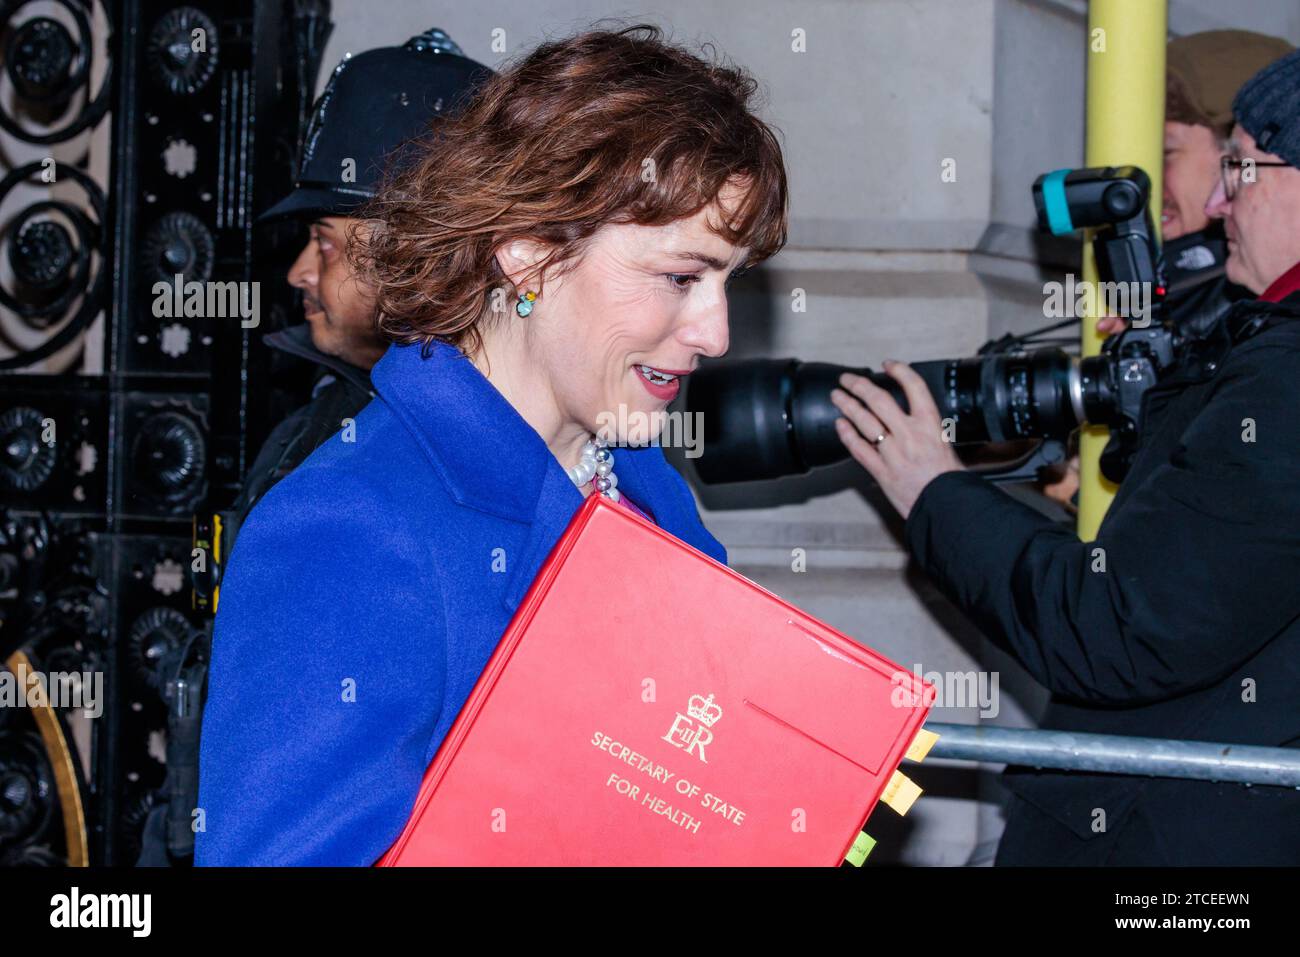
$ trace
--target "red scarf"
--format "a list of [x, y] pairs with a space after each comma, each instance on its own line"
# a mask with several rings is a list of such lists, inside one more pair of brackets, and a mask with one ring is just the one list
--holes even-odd
[[1276, 303], [1282, 300], [1292, 293], [1300, 290], [1300, 263], [1297, 263], [1272, 283], [1260, 297], [1260, 300]]

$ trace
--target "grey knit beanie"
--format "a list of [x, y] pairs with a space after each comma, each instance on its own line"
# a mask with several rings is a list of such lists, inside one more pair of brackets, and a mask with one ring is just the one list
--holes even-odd
[[1261, 150], [1275, 154], [1293, 166], [1300, 167], [1300, 49], [1261, 69], [1238, 92], [1233, 102], [1233, 112], [1238, 122], [1255, 140]]

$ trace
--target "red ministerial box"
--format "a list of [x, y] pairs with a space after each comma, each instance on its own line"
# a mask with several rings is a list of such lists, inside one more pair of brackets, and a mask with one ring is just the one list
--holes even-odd
[[405, 829], [378, 865], [839, 865], [928, 713], [933, 696], [916, 677], [629, 511], [592, 494], [548, 557], [430, 766]]

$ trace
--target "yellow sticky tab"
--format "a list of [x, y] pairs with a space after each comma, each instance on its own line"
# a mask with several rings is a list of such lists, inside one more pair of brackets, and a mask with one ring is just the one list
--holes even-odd
[[845, 857], [846, 861], [855, 867], [861, 867], [865, 860], [876, 844], [875, 840], [864, 832], [860, 832]]
[[880, 799], [901, 816], [906, 814], [923, 791], [909, 777], [895, 770]]
[[904, 755], [907, 759], [917, 762], [923, 761], [939, 738], [939, 734], [920, 728]]

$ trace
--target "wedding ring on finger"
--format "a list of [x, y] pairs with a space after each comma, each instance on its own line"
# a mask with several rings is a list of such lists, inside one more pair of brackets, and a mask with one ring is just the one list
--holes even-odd
[[871, 445], [875, 446], [879, 446], [886, 438], [886, 434], [882, 434], [877, 435], [874, 439], [868, 438], [867, 440]]

